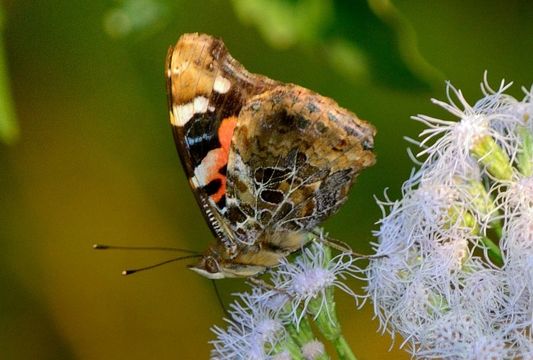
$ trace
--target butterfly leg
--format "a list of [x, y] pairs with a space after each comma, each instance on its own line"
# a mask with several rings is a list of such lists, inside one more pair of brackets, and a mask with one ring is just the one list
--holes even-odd
[[248, 278], [248, 280], [251, 284], [261, 288], [265, 290], [270, 291], [276, 292], [276, 293], [285, 295], [290, 298], [293, 297], [287, 291], [274, 287], [273, 285], [268, 283], [262, 279], [261, 279], [257, 276], [252, 276]]
[[376, 259], [380, 258], [387, 257], [387, 255], [367, 255], [358, 253], [353, 251], [349, 245], [342, 241], [331, 237], [328, 235], [324, 234], [323, 230], [319, 228], [314, 228], [316, 229], [311, 230], [311, 233], [317, 236], [317, 240], [330, 247], [341, 252], [350, 254], [355, 257], [367, 259]]

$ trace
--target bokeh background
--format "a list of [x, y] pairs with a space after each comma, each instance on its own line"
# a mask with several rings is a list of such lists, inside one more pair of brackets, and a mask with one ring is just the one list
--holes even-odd
[[[386, 186], [394, 199], [411, 168], [403, 136], [415, 137], [421, 127], [408, 117], [418, 113], [450, 117], [430, 104], [429, 97], [445, 98], [444, 80], [451, 80], [473, 102], [480, 96], [479, 84], [486, 69], [494, 85], [502, 78], [516, 81], [510, 93], [520, 96], [520, 85], [532, 85], [533, 7], [528, 0], [495, 1], [275, 0], [125, 0], [121, 1], [3, 0], [0, 69], [0, 357], [4, 359], [204, 359], [209, 355], [210, 326], [222, 323], [222, 312], [210, 282], [187, 270], [182, 262], [125, 278], [120, 276], [121, 269], [151, 264], [173, 254], [146, 252], [95, 252], [90, 247], [95, 242], [128, 245], [175, 246], [203, 250], [212, 239], [184, 177], [168, 126], [163, 68], [167, 48], [184, 32], [205, 32], [222, 37], [234, 56], [250, 70], [279, 80], [300, 84], [330, 97], [376, 125], [378, 164], [361, 175], [347, 204], [324, 225], [331, 234], [363, 252], [370, 252], [371, 233], [380, 214], [373, 195], [381, 196]], [[379, 335], [370, 304], [358, 311], [349, 297], [338, 295], [339, 311], [347, 338], [360, 359], [408, 359], [398, 347], [402, 340]], [[231, 301], [231, 293], [244, 288], [242, 280], [221, 280], [218, 285], [226, 303]]]

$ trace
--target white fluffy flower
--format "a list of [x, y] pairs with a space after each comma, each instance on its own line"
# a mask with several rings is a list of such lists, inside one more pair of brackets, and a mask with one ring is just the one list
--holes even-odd
[[389, 206], [389, 214], [379, 221], [381, 228], [374, 234], [381, 239], [380, 248], [380, 253], [387, 254], [416, 245], [422, 253], [446, 252], [452, 262], [461, 262], [467, 254], [465, 252], [468, 241], [476, 241], [476, 237], [469, 226], [463, 222], [465, 209], [465, 205], [457, 188], [443, 184], [433, 184], [424, 182], [417, 189], [405, 191], [403, 201], [394, 203], [388, 202], [379, 202], [383, 212], [387, 212], [386, 206]]
[[287, 335], [282, 321], [279, 317], [276, 309], [272, 309], [261, 293], [257, 291], [250, 293], [245, 293], [239, 295], [241, 301], [234, 302], [229, 313], [232, 319], [225, 319], [228, 324], [226, 329], [215, 326], [212, 331], [217, 335], [217, 339], [211, 342], [214, 346], [211, 356], [212, 359], [220, 360], [231, 359], [253, 360], [272, 359], [273, 351], [276, 345], [285, 339]]
[[314, 340], [307, 343], [302, 346], [302, 353], [305, 359], [308, 360], [314, 360], [324, 356], [326, 354], [324, 344], [317, 340]]
[[368, 280], [367, 289], [383, 331], [403, 336], [405, 344], [414, 356], [425, 358], [490, 359], [530, 358], [532, 353], [533, 299], [533, 131], [532, 90], [527, 91], [524, 100], [519, 101], [504, 93], [511, 86], [502, 81], [498, 90], [492, 90], [486, 82], [481, 86], [485, 96], [471, 107], [460, 92], [448, 83], [448, 103], [432, 101], [460, 119], [454, 122], [421, 115], [413, 118], [429, 126], [422, 133], [419, 156], [425, 159], [402, 186], [402, 200], [378, 202], [383, 212], [377, 232], [376, 253], [387, 257], [372, 260], [367, 272]]
[[504, 212], [504, 216], [507, 221], [505, 225], [505, 235], [502, 241], [502, 248], [508, 256], [520, 257], [529, 255], [533, 250], [533, 177], [526, 177], [519, 180], [509, 186], [502, 192], [497, 200], [501, 202], [500, 207], [501, 211]]
[[480, 318], [476, 312], [471, 313], [460, 309], [453, 309], [427, 327], [422, 339], [420, 349], [417, 349], [417, 354], [422, 357], [427, 358], [443, 358], [476, 359], [503, 359], [508, 358], [509, 354], [506, 344], [505, 334], [498, 331], [492, 331], [489, 324], [484, 324], [482, 318]]
[[345, 253], [332, 257], [330, 248], [324, 244], [325, 239], [318, 241], [312, 241], [290, 262], [286, 258], [276, 267], [269, 270], [263, 279], [256, 278], [250, 281], [253, 287], [251, 292], [237, 295], [240, 299], [231, 305], [227, 329], [214, 326], [213, 330], [218, 338], [211, 343], [215, 346], [211, 355], [212, 359], [256, 359], [281, 360], [295, 358], [313, 360], [327, 357], [324, 346], [316, 337], [307, 315], [311, 315], [315, 321], [316, 328], [327, 339], [332, 342], [339, 353], [354, 356], [342, 334], [341, 327], [336, 314], [333, 289], [338, 288], [358, 299], [355, 293], [343, 282], [348, 277], [355, 277], [364, 272], [354, 266], [355, 259], [351, 254]]
[[481, 140], [487, 137], [491, 138], [499, 145], [505, 149], [510, 147], [510, 134], [503, 132], [499, 132], [495, 127], [500, 128], [506, 124], [515, 124], [515, 118], [511, 115], [494, 111], [500, 109], [498, 101], [505, 97], [501, 93], [511, 85], [503, 83], [496, 95], [489, 95], [487, 101], [479, 101], [476, 105], [472, 106], [466, 101], [461, 91], [457, 89], [448, 82], [447, 87], [448, 103], [432, 98], [433, 103], [441, 107], [457, 117], [459, 121], [443, 120], [424, 115], [417, 115], [412, 118], [428, 126], [419, 136], [423, 138], [419, 144], [422, 150], [418, 153], [419, 157], [427, 156], [419, 175], [424, 178], [441, 182], [448, 181], [456, 177], [469, 177], [479, 172], [478, 159], [472, 156], [472, 150], [476, 148]]
[[298, 324], [301, 318], [307, 313], [310, 302], [314, 300], [319, 302], [319, 308], [315, 313], [316, 317], [321, 310], [329, 313], [326, 291], [333, 286], [358, 299], [358, 296], [343, 282], [348, 277], [356, 277], [363, 272], [354, 265], [354, 258], [344, 252], [330, 259], [328, 254], [329, 250], [322, 242], [315, 242], [303, 250], [301, 254], [292, 263], [285, 259], [272, 275], [272, 281], [276, 290], [289, 294], [294, 322]]

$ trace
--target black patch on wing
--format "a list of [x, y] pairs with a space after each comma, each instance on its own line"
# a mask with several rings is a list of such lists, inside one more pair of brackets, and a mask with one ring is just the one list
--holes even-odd
[[206, 185], [201, 188], [206, 192], [206, 194], [209, 196], [216, 194], [219, 190], [221, 188], [222, 184], [221, 180], [217, 178], [211, 181]]
[[219, 173], [224, 176], [226, 176], [227, 170], [227, 164], [225, 165], [221, 168], [219, 169]]
[[220, 147], [221, 145], [219, 141], [217, 131], [221, 121], [214, 113], [208, 111], [208, 112], [201, 114], [195, 114], [190, 121], [185, 124], [185, 132], [184, 141], [192, 163], [193, 168], [197, 167], [207, 155], [209, 151]]
[[217, 118], [222, 119], [232, 116], [237, 116], [245, 102], [245, 99], [243, 98], [242, 89], [239, 89], [238, 86], [233, 85], [226, 93], [222, 94], [215, 92], [215, 91], [211, 94], [210, 103], [215, 109], [215, 113]]
[[214, 111], [208, 111], [204, 113], [196, 114], [185, 124], [185, 136], [184, 141], [192, 163], [193, 169], [198, 166], [211, 150], [220, 148], [221, 144], [218, 135], [218, 131], [223, 120], [229, 117], [238, 115], [244, 103], [243, 96], [237, 86], [233, 86], [227, 93], [221, 94], [213, 91], [209, 98], [209, 106], [214, 108]]
[[220, 209], [222, 209], [226, 207], [226, 197], [227, 196], [223, 195], [218, 202], [216, 202], [217, 207]]
[[282, 202], [284, 198], [284, 193], [278, 190], [272, 190], [266, 189], [262, 191], [261, 190], [260, 196], [263, 201], [273, 204], [278, 204]]

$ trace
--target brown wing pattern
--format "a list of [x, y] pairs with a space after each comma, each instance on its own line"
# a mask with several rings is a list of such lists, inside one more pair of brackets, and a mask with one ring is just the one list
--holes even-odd
[[283, 85], [252, 98], [241, 110], [231, 146], [228, 166], [227, 213], [232, 228], [241, 243], [252, 244], [259, 240], [271, 238], [274, 232], [296, 232], [313, 228], [337, 210], [346, 199], [348, 191], [359, 172], [374, 163], [375, 158], [372, 152], [374, 128], [351, 112], [341, 108], [332, 100], [295, 85]]

